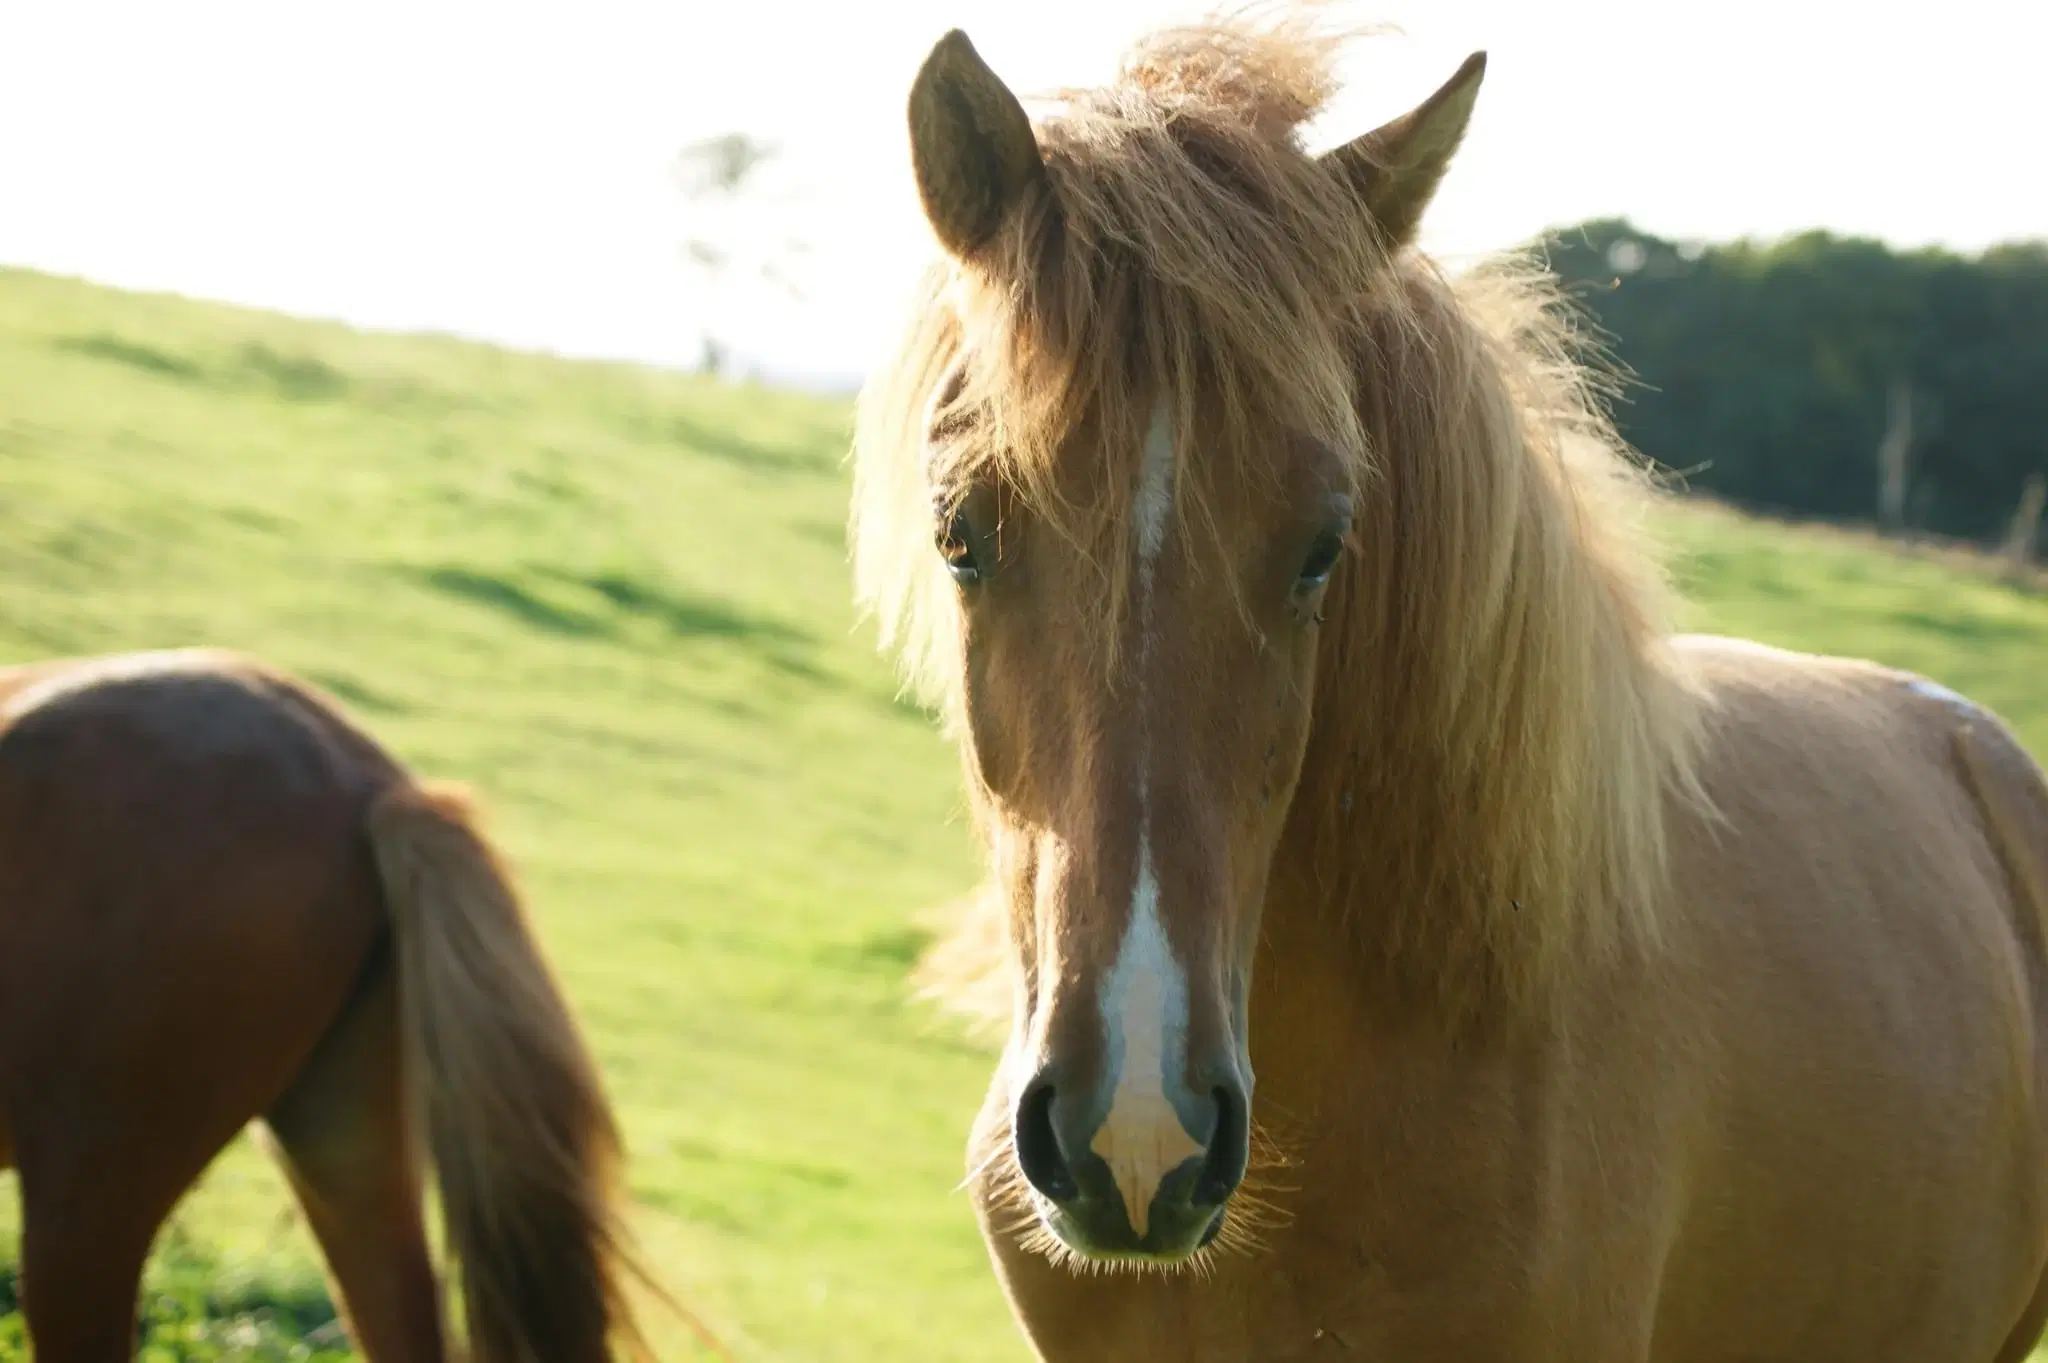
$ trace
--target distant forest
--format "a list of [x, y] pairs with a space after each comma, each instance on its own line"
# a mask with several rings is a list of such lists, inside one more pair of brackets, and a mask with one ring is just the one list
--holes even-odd
[[1543, 249], [1573, 298], [1597, 325], [1594, 338], [1626, 376], [1614, 413], [1629, 443], [1690, 487], [1760, 511], [1883, 524], [1984, 541], [2002, 535], [2030, 475], [2048, 473], [2048, 241], [2003, 245], [1969, 258], [1938, 249], [1898, 252], [1879, 242], [1812, 232], [1771, 243], [1692, 244], [1661, 240], [1620, 220], [1598, 220], [1549, 235]]

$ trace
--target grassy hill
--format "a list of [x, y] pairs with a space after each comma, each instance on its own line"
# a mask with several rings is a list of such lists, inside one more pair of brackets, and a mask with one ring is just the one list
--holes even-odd
[[[575, 364], [432, 338], [396, 338], [0, 270], [0, 660], [198, 642], [248, 649], [304, 673], [342, 697], [394, 748], [424, 771], [476, 785], [528, 885], [542, 932], [589, 1028], [623, 1110], [644, 1231], [669, 1278], [747, 1360], [977, 1360], [1022, 1357], [957, 1184], [962, 1138], [991, 1060], [904, 996], [922, 912], [972, 882], [952, 757], [895, 689], [849, 611], [843, 540], [845, 406], [618, 366]], [[1701, 510], [1672, 517], [1698, 626], [1913, 665], [2003, 710], [2048, 754], [2048, 604], [1954, 567]], [[310, 1244], [269, 1166], [238, 1144], [181, 1210], [152, 1270], [159, 1359], [250, 1355], [327, 1320]], [[21, 1340], [0, 1270], [0, 1359]], [[12, 1256], [12, 1205], [0, 1212], [0, 1264]]]

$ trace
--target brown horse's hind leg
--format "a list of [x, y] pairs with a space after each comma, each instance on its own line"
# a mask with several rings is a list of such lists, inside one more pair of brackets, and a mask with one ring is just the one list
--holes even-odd
[[134, 1355], [136, 1339], [136, 1302], [140, 1280], [158, 1218], [132, 1209], [106, 1209], [96, 1216], [80, 1216], [78, 1208], [38, 1195], [23, 1181], [22, 1306], [38, 1363], [124, 1363]]
[[144, 1155], [130, 1142], [101, 1140], [73, 1131], [61, 1145], [24, 1141], [19, 1166], [22, 1214], [21, 1305], [38, 1363], [125, 1363], [135, 1354], [137, 1295], [144, 1266], [159, 1225], [188, 1185], [204, 1168], [206, 1157], [175, 1163], [163, 1145]]
[[364, 985], [266, 1119], [282, 1163], [322, 1249], [336, 1293], [356, 1345], [371, 1363], [439, 1363], [443, 1356], [438, 1289], [425, 1233], [419, 1171], [408, 1134], [399, 1063], [396, 983], [388, 948], [381, 948]]

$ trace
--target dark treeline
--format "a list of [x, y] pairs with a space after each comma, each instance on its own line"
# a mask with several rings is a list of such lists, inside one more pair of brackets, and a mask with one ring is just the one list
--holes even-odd
[[[1629, 442], [1692, 488], [1761, 510], [1833, 519], [1898, 522], [1940, 534], [1989, 539], [2001, 534], [2030, 475], [2048, 471], [2048, 241], [2002, 246], [1970, 258], [1938, 250], [1895, 251], [1878, 242], [1813, 232], [1769, 244], [1689, 245], [1658, 239], [1621, 221], [1603, 219], [1554, 234], [1545, 242], [1552, 266], [1598, 326], [1600, 343], [1630, 376], [1614, 412]], [[1888, 501], [1880, 449], [1906, 451]]]

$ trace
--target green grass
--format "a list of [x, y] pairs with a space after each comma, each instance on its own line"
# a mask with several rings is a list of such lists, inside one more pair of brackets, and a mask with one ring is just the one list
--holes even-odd
[[[1023, 1357], [957, 1184], [962, 1140], [991, 1059], [905, 996], [923, 913], [973, 881], [952, 756], [895, 687], [850, 613], [843, 545], [845, 405], [618, 366], [574, 364], [433, 338], [396, 338], [0, 270], [0, 659], [198, 642], [258, 652], [329, 687], [423, 772], [469, 781], [484, 794], [622, 1106], [643, 1232], [670, 1281], [747, 1360], [985, 1360]], [[2048, 604], [1951, 567], [1700, 510], [1673, 517], [1696, 626], [1914, 665], [2000, 709], [2048, 753]], [[314, 1357], [335, 1340], [311, 1248], [277, 1177], [244, 1141], [220, 1160], [165, 1234], [146, 1295], [155, 1359]], [[22, 1352], [11, 1274], [0, 1269], [0, 1359]], [[0, 1213], [0, 1263], [11, 1255], [12, 1205]]]
[[1685, 626], [1811, 650], [1865, 657], [1921, 672], [1998, 711], [2039, 758], [2048, 762], [2048, 590], [2016, 590], [1999, 581], [1988, 559], [1970, 567], [1968, 555], [1937, 551], [1900, 553], [1860, 533], [1751, 520], [1714, 506], [1692, 505], [1665, 520], [1664, 537], [1678, 550], [1677, 577], [1687, 600]]
[[[161, 1236], [149, 1286], [137, 1304], [146, 1345], [139, 1353], [141, 1363], [214, 1363], [231, 1359], [241, 1363], [341, 1363], [354, 1357], [319, 1275], [309, 1267], [297, 1272], [263, 1269], [226, 1273], [204, 1246], [195, 1245], [182, 1224], [174, 1224]], [[0, 1267], [0, 1359], [27, 1357], [26, 1326], [18, 1311], [19, 1279], [13, 1267]]]
[[[135, 297], [17, 272], [0, 274], [0, 658], [201, 642], [252, 650], [325, 684], [420, 770], [473, 783], [528, 885], [542, 933], [587, 1024], [622, 1110], [649, 1241], [677, 1288], [749, 1359], [991, 1358], [1016, 1347], [958, 1183], [965, 1135], [989, 1062], [903, 997], [916, 916], [972, 882], [951, 757], [853, 627], [843, 547], [845, 407], [616, 367], [568, 364], [436, 339], [389, 339], [163, 298]], [[238, 1146], [180, 1213], [180, 1228], [225, 1273], [298, 1281], [316, 1262], [268, 1163]]]

